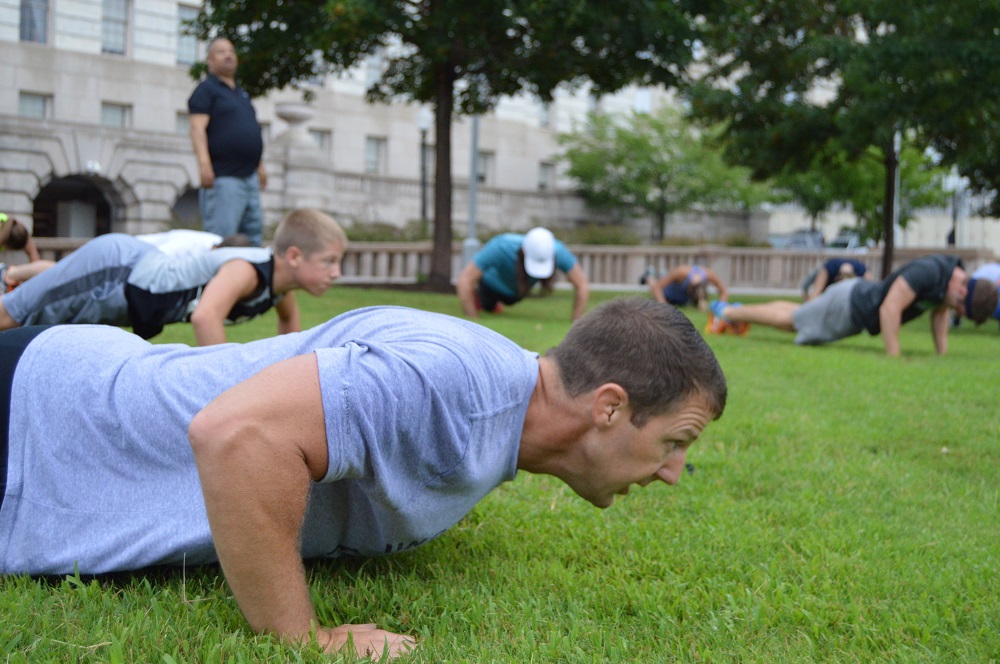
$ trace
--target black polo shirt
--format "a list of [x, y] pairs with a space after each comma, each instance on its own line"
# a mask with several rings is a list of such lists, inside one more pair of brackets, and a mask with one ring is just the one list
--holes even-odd
[[232, 88], [210, 73], [195, 89], [187, 102], [190, 114], [206, 114], [210, 117], [207, 129], [208, 149], [216, 177], [249, 177], [257, 168], [261, 159], [263, 146], [260, 127], [248, 93], [238, 86]]

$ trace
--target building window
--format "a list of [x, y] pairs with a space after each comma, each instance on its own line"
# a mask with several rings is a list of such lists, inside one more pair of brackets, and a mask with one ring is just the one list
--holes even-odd
[[103, 0], [102, 29], [102, 53], [125, 55], [128, 29], [128, 0]]
[[308, 133], [322, 153], [328, 155], [332, 152], [332, 133], [330, 130], [316, 129], [309, 129]]
[[20, 41], [39, 43], [43, 44], [47, 43], [48, 12], [48, 0], [21, 0], [20, 15]]
[[549, 127], [551, 123], [551, 103], [549, 102], [541, 101], [539, 107], [539, 125], [542, 127]]
[[191, 24], [197, 17], [200, 11], [197, 7], [178, 5], [177, 63], [183, 65], [191, 65], [198, 61], [198, 43], [197, 36], [188, 32], [193, 29]]
[[178, 111], [176, 114], [175, 127], [175, 132], [179, 135], [189, 135], [190, 128], [189, 115], [187, 112]]
[[596, 94], [590, 94], [587, 101], [588, 105], [588, 113], [594, 115], [601, 115], [603, 112], [603, 107], [602, 100]]
[[387, 139], [380, 137], [370, 137], [366, 137], [365, 164], [365, 173], [383, 176], [386, 172]]
[[480, 152], [477, 161], [477, 176], [480, 183], [491, 185], [495, 182], [495, 153], [491, 152]]
[[541, 162], [539, 165], [539, 173], [538, 186], [539, 190], [549, 190], [553, 188], [555, 183], [555, 164], [548, 162]]
[[641, 88], [636, 91], [633, 104], [634, 112], [642, 114], [649, 114], [652, 110], [652, 100], [651, 91], [646, 88]]
[[104, 127], [120, 129], [129, 128], [131, 121], [131, 106], [113, 103], [103, 102], [101, 108], [101, 123]]
[[364, 72], [365, 74], [365, 87], [368, 89], [378, 84], [381, 80], [383, 72], [384, 62], [384, 55], [383, 50], [380, 46], [372, 53], [365, 58]]
[[22, 92], [19, 95], [19, 115], [22, 117], [38, 119], [47, 119], [51, 118], [52, 97], [48, 95]]

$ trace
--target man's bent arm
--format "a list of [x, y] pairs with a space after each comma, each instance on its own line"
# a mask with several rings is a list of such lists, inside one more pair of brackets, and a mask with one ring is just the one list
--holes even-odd
[[413, 639], [365, 626], [343, 626], [331, 629], [318, 626], [301, 559], [299, 540], [311, 482], [325, 477], [328, 463], [324, 417], [316, 356], [310, 353], [276, 363], [220, 395], [192, 419], [189, 436], [197, 465], [213, 540], [221, 565], [236, 600], [253, 630], [272, 633], [292, 642], [308, 641], [313, 630], [320, 644], [333, 653], [343, 647], [352, 631], [357, 654], [381, 653], [387, 645], [392, 656], [412, 648]]
[[471, 317], [477, 317], [478, 313], [476, 306], [476, 290], [482, 277], [483, 273], [475, 263], [470, 261], [461, 272], [456, 283], [456, 291], [465, 315]]
[[940, 355], [946, 355], [948, 348], [948, 332], [951, 321], [950, 308], [945, 305], [941, 305], [933, 310], [931, 317], [931, 327], [932, 335], [934, 340], [936, 353]]
[[575, 292], [574, 303], [572, 313], [572, 321], [579, 319], [585, 313], [589, 298], [589, 283], [587, 278], [578, 261], [570, 270], [567, 274], [567, 278], [573, 286]]
[[236, 259], [224, 263], [204, 288], [198, 303], [190, 318], [197, 343], [201, 346], [226, 343], [225, 322], [229, 313], [238, 302], [254, 293], [258, 287], [259, 278], [253, 266], [245, 260]]
[[916, 300], [916, 294], [903, 277], [897, 277], [893, 282], [885, 298], [879, 308], [879, 315], [881, 334], [887, 355], [894, 357], [900, 355], [899, 334], [902, 323], [902, 312]]
[[287, 292], [275, 308], [278, 318], [278, 335], [301, 331], [300, 313], [294, 292]]

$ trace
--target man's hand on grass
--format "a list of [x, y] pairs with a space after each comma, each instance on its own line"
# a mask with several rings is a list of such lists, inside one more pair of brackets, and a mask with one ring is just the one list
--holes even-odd
[[316, 636], [326, 652], [335, 653], [342, 651], [348, 643], [352, 643], [358, 657], [367, 657], [377, 661], [381, 659], [386, 652], [390, 659], [406, 654], [416, 647], [416, 640], [412, 636], [396, 634], [385, 630], [378, 629], [375, 624], [347, 624], [332, 628], [322, 628]]

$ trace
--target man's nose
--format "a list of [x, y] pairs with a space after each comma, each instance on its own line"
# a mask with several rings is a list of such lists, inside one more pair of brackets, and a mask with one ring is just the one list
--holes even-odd
[[666, 464], [657, 473], [658, 478], [670, 485], [675, 485], [679, 480], [682, 471], [683, 471], [686, 459], [686, 449], [680, 449], [672, 453]]

